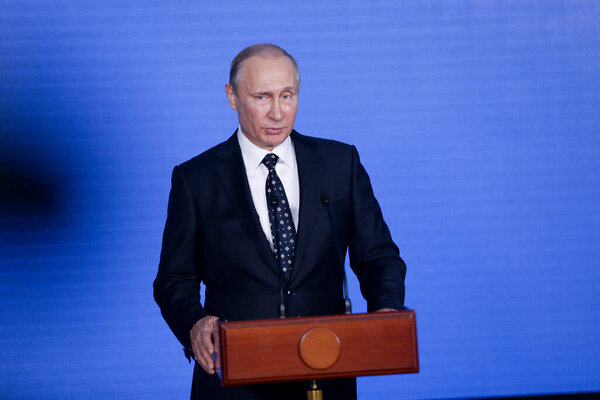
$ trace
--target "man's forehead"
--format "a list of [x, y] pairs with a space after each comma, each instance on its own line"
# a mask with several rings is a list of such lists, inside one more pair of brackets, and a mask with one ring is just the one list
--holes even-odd
[[289, 58], [282, 54], [276, 54], [267, 52], [255, 54], [247, 58], [244, 62], [244, 64], [251, 61], [258, 62], [268, 62], [277, 63], [282, 61], [286, 61], [292, 67], [292, 63]]
[[267, 55], [255, 55], [245, 60], [241, 67], [240, 76], [240, 81], [243, 81], [246, 76], [260, 76], [267, 75], [267, 77], [285, 77], [289, 73], [291, 73], [295, 80], [295, 69], [291, 61], [286, 57], [282, 55], [273, 56], [275, 55], [265, 54]]

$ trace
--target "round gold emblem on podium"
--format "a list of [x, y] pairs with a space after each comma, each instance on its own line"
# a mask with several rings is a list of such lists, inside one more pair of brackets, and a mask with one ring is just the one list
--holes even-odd
[[300, 339], [299, 344], [299, 354], [302, 361], [310, 368], [320, 370], [329, 368], [336, 363], [340, 354], [341, 344], [337, 335], [329, 329], [325, 328], [312, 328], [304, 333]]

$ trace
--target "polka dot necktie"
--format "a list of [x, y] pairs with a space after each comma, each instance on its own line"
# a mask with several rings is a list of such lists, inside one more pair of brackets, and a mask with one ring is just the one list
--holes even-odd
[[296, 233], [288, 201], [282, 183], [275, 170], [275, 166], [278, 160], [278, 156], [271, 153], [265, 156], [262, 162], [268, 169], [268, 174], [266, 182], [266, 195], [271, 232], [273, 243], [273, 252], [284, 274], [285, 278], [289, 280], [293, 265], [294, 252]]

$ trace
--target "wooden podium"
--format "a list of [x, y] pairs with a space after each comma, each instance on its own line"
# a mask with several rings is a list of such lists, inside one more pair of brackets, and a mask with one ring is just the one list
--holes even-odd
[[413, 373], [419, 372], [418, 359], [415, 311], [403, 311], [327, 316], [232, 322], [219, 323], [215, 358], [216, 366], [223, 386], [299, 380], [313, 380], [374, 375]]

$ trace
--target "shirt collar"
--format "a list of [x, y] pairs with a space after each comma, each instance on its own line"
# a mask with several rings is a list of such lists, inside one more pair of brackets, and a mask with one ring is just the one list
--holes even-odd
[[253, 170], [260, 167], [265, 156], [270, 153], [276, 154], [279, 158], [279, 162], [283, 162], [291, 168], [296, 169], [294, 148], [293, 143], [290, 136], [289, 136], [279, 145], [271, 151], [259, 147], [250, 141], [242, 132], [241, 126], [238, 126], [237, 137], [244, 161], [245, 166], [247, 170]]

